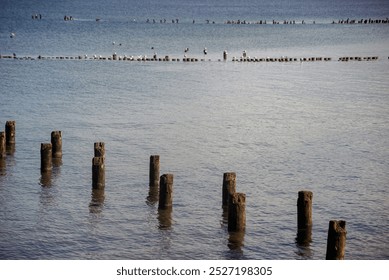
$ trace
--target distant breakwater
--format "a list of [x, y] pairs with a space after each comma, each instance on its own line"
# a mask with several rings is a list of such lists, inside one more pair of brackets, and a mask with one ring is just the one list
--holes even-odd
[[86, 55], [64, 56], [16, 56], [16, 54], [8, 55], [0, 55], [0, 59], [17, 60], [84, 60], [107, 61], [123, 61], [154, 62], [210, 62], [214, 61], [219, 62], [281, 62], [325, 62], [332, 61], [349, 62], [355, 61], [359, 62], [364, 61], [379, 61], [379, 56], [346, 56], [334, 58], [330, 57], [313, 56], [307, 57], [290, 57], [286, 56], [274, 57], [250, 57], [244, 52], [242, 56], [238, 57], [235, 56], [228, 60], [226, 51], [224, 51], [222, 58], [214, 60], [203, 57], [204, 58], [192, 57], [188, 57], [184, 56], [183, 58], [172, 57], [168, 55], [157, 57], [156, 55], [149, 57], [146, 55], [131, 56], [125, 55], [118, 55], [115, 53], [109, 56], [95, 55], [90, 56]]
[[[315, 24], [318, 22], [315, 20], [307, 20], [285, 19], [281, 20], [271, 19], [250, 20], [242, 19], [229, 19], [224, 21], [220, 23], [227, 24], [244, 24], [257, 24], [261, 25], [272, 24]], [[198, 24], [196, 23], [205, 24], [220, 24], [216, 20], [208, 19], [203, 20], [193, 19], [190, 20], [186, 19], [174, 18], [170, 19], [164, 18], [159, 19], [151, 18], [145, 19], [128, 19], [129, 22], [141, 23], [160, 24], [172, 24], [187, 23]], [[352, 19], [348, 18], [344, 19], [339, 19], [326, 22], [321, 22], [319, 23], [336, 24], [389, 24], [389, 17], [384, 18], [368, 18]], [[80, 20], [76, 16], [68, 15], [64, 15], [61, 20], [66, 21], [75, 21]], [[34, 20], [41, 20], [45, 17], [42, 14], [34, 14], [30, 17]], [[97, 17], [93, 19], [88, 19], [91, 21], [101, 22], [102, 21], [109, 21], [109, 19], [99, 18], [101, 17]]]

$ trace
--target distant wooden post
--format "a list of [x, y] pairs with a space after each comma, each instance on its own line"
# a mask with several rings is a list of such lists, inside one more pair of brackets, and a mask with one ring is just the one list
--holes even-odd
[[160, 156], [158, 155], [151, 155], [150, 157], [149, 176], [149, 186], [152, 187], [157, 187], [159, 186], [160, 170]]
[[346, 221], [342, 220], [337, 221], [332, 219], [329, 223], [328, 237], [327, 242], [326, 260], [344, 260], [346, 241]]
[[16, 122], [14, 121], [7, 121], [5, 127], [6, 141], [6, 145], [14, 145], [16, 141], [15, 140], [15, 132]]
[[105, 157], [105, 143], [103, 142], [95, 142], [94, 145], [94, 157]]
[[55, 158], [61, 158], [62, 156], [62, 132], [60, 131], [52, 131], [51, 134], [52, 153], [52, 157]]
[[41, 143], [41, 171], [42, 173], [47, 172], [52, 170], [52, 144], [50, 143]]
[[105, 186], [105, 168], [104, 157], [94, 157], [92, 160], [92, 185], [93, 189], [97, 189], [104, 188]]
[[313, 193], [310, 191], [299, 191], [298, 194], [297, 206], [298, 214], [297, 220], [298, 222], [298, 230], [303, 230], [308, 228], [313, 225], [312, 224], [312, 201]]
[[159, 209], [168, 209], [172, 208], [172, 204], [173, 186], [173, 174], [163, 174], [160, 178], [160, 182], [159, 203]]
[[228, 203], [229, 195], [235, 193], [236, 191], [236, 173], [234, 172], [228, 172], [223, 174], [223, 178], [222, 197], [222, 203], [223, 207], [227, 207], [228, 205]]
[[235, 193], [230, 196], [230, 200], [228, 206], [228, 231], [243, 231], [245, 230], [246, 222], [245, 203], [246, 199], [246, 195], [242, 193]]
[[6, 157], [6, 139], [5, 132], [1, 131], [3, 132], [0, 132], [0, 159], [2, 159]]
[[228, 51], [224, 50], [223, 55], [223, 60], [226, 61], [227, 59], [227, 52]]

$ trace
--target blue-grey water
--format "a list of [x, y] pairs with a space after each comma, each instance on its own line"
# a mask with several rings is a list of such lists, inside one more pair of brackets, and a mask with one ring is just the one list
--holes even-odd
[[[133, 1], [117, 0], [16, 1], [1, 0], [0, 17], [0, 55], [16, 55], [17, 59], [0, 58], [0, 131], [8, 120], [16, 120], [16, 151], [7, 155], [0, 168], [0, 259], [325, 259], [329, 220], [346, 220], [347, 238], [345, 259], [389, 259], [388, 211], [389, 157], [389, 24], [331, 24], [340, 20], [385, 19], [389, 16], [389, 3], [383, 0], [210, 1], [166, 0]], [[237, 173], [237, 190], [246, 194], [247, 230], [236, 245], [228, 232], [221, 204], [222, 174], [231, 170]], [[173, 211], [166, 216], [158, 212], [158, 204], [149, 197], [149, 157], [154, 154], [161, 156], [161, 173], [174, 173]], [[297, 218], [297, 192], [310, 189], [313, 193], [313, 218], [312, 241], [307, 247], [296, 244]], [[40, 143], [50, 142], [50, 132], [61, 129], [63, 136], [63, 157], [60, 166], [54, 167], [50, 178], [42, 178], [40, 171]], [[104, 141], [106, 148], [106, 186], [103, 194], [92, 193], [91, 163], [94, 142]], [[120, 56], [169, 56], [183, 59], [185, 47], [190, 49], [186, 55], [206, 60], [192, 63], [174, 62], [92, 60], [93, 55], [109, 57], [115, 52]], [[299, 62], [231, 62], [232, 57], [241, 57], [244, 49], [250, 57], [332, 57], [331, 61]], [[339, 62], [338, 57], [364, 57], [379, 56], [377, 60]], [[88, 59], [36, 59], [40, 56], [87, 56]], [[229, 20], [255, 22], [266, 19], [267, 24], [225, 24]], [[219, 62], [224, 50], [228, 50], [228, 60]], [[284, 20], [295, 20], [297, 24], [283, 24]], [[65, 15], [74, 17], [72, 21], [64, 21]], [[42, 19], [31, 19], [34, 14], [42, 15]]]

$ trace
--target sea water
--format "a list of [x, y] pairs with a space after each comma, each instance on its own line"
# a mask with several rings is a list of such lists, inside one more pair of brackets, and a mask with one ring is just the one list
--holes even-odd
[[[389, 24], [331, 24], [346, 19], [386, 19], [389, 15], [389, 5], [384, 1], [188, 1], [74, 1], [36, 1], [3, 1], [0, 13], [0, 55], [16, 55], [16, 59], [0, 59], [0, 124], [3, 128], [7, 120], [16, 120], [16, 144], [14, 153], [7, 155], [0, 172], [0, 258], [5, 259], [325, 259], [328, 220], [345, 220], [347, 232], [346, 259], [388, 259], [388, 255], [389, 111]], [[228, 233], [221, 198], [223, 172], [237, 173], [237, 190], [246, 194], [246, 231], [236, 241], [233, 234]], [[158, 202], [149, 195], [149, 157], [154, 154], [161, 156], [161, 173], [174, 173], [173, 210], [166, 215], [158, 211]], [[313, 217], [312, 240], [306, 247], [296, 244], [297, 222], [297, 192], [310, 189], [313, 193]], [[40, 171], [40, 143], [50, 142], [50, 133], [55, 130], [63, 131], [63, 159], [48, 178], [42, 178]], [[92, 193], [91, 163], [94, 142], [104, 142], [106, 147], [106, 183], [104, 195]], [[108, 57], [114, 53], [137, 57], [168, 56], [179, 58], [179, 62], [93, 60], [94, 55]], [[297, 62], [231, 62], [233, 56], [240, 58], [244, 50], [251, 57], [285, 57], [298, 58]], [[379, 56], [378, 60], [339, 62], [341, 56], [364, 57]], [[331, 57], [332, 61], [300, 62], [304, 57]], [[184, 55], [205, 61], [182, 63]], [[253, 24], [225, 24], [229, 20], [244, 20]], [[58, 56], [82, 56], [83, 59], [54, 59]], [[229, 53], [227, 61], [222, 61], [224, 49]], [[55, 58], [39, 60], [38, 55]], [[74, 19], [66, 22], [63, 16], [70, 16]], [[267, 24], [254, 24], [265, 19]], [[294, 20], [297, 24], [282, 24]]]

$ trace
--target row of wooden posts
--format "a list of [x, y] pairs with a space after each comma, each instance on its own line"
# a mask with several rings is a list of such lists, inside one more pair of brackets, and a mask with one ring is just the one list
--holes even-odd
[[[222, 195], [222, 207], [227, 210], [228, 232], [244, 232], [246, 225], [246, 214], [245, 209], [246, 195], [243, 193], [236, 192], [236, 172], [227, 172], [223, 174]], [[149, 184], [150, 188], [159, 189], [159, 200], [158, 209], [163, 210], [168, 210], [173, 208], [173, 174], [164, 174], [160, 176], [160, 155], [150, 155], [149, 178]], [[297, 240], [299, 244], [309, 243], [311, 241], [312, 223], [312, 205], [313, 193], [310, 191], [299, 191], [297, 202]], [[346, 231], [345, 227], [346, 223], [344, 220], [331, 220], [329, 224], [327, 244], [326, 259], [331, 260], [340, 259], [344, 259], [346, 239]], [[44, 174], [52, 170], [52, 158], [57, 159], [62, 158], [62, 131], [52, 131], [51, 136], [51, 143], [41, 143], [41, 173]], [[94, 145], [94, 156], [92, 160], [92, 190], [104, 190], [105, 186], [105, 142], [96, 142]], [[6, 145], [15, 144], [15, 121], [7, 121], [5, 132], [0, 132], [0, 157], [5, 157]]]

